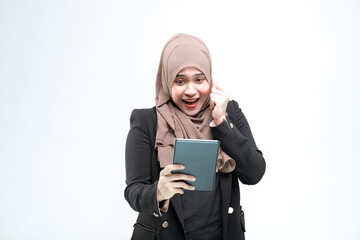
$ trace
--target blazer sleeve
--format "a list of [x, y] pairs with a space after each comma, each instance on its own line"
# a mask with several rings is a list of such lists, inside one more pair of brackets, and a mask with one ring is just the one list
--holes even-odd
[[151, 174], [151, 164], [154, 147], [152, 145], [151, 136], [149, 131], [151, 120], [149, 121], [150, 116], [149, 112], [152, 109], [134, 109], [130, 118], [130, 129], [127, 137], [125, 150], [126, 180], [127, 187], [126, 187], [124, 192], [125, 198], [134, 210], [144, 214], [148, 214], [156, 216], [161, 215], [158, 202], [157, 201], [157, 185], [158, 181], [152, 183]]
[[234, 172], [242, 183], [251, 185], [259, 182], [265, 173], [266, 164], [261, 152], [257, 147], [251, 132], [250, 127], [243, 113], [239, 107], [237, 101], [230, 101], [227, 110], [228, 115], [226, 119], [228, 121], [224, 121], [216, 127], [211, 127], [214, 138], [220, 141], [222, 149], [231, 157], [236, 161], [236, 166]]

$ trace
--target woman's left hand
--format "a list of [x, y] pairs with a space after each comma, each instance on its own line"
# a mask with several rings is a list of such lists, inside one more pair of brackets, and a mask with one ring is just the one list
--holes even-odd
[[221, 87], [216, 83], [215, 83], [211, 90], [210, 99], [210, 105], [212, 112], [212, 116], [216, 125], [219, 125], [225, 119], [226, 115], [226, 111], [229, 99], [230, 99], [230, 93]]

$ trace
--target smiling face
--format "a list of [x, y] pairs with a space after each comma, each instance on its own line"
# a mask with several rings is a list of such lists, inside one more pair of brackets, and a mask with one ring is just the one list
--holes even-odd
[[194, 116], [199, 113], [207, 98], [209, 94], [210, 89], [210, 85], [204, 74], [198, 69], [194, 67], [186, 67], [178, 72], [174, 81], [171, 89], [172, 95], [172, 99], [179, 109], [189, 116]]

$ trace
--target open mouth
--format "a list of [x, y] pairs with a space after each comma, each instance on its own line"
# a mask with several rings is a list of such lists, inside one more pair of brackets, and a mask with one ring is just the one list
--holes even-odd
[[192, 108], [196, 107], [199, 101], [199, 98], [195, 98], [193, 99], [183, 99], [184, 104], [188, 107], [191, 108]]

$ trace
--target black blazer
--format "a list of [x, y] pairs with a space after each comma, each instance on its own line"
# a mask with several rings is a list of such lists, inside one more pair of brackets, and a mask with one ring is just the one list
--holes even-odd
[[[157, 122], [156, 112], [155, 107], [150, 109], [134, 109], [130, 117], [131, 127], [127, 137], [126, 148], [126, 182], [127, 186], [124, 193], [126, 199], [132, 208], [139, 213], [133, 232], [132, 239], [139, 239], [143, 240], [152, 239], [163, 239], [182, 240], [186, 239], [186, 231], [183, 218], [180, 196], [177, 194], [171, 198], [169, 208], [166, 213], [159, 210], [157, 199], [157, 185], [161, 169], [157, 160], [157, 152], [154, 147], [156, 134]], [[211, 127], [214, 138], [220, 141], [222, 149], [231, 157], [236, 161], [236, 167], [234, 171], [230, 173], [220, 173], [221, 208], [222, 224], [222, 239], [227, 240], [244, 239], [245, 226], [244, 219], [244, 213], [240, 205], [240, 195], [238, 179], [245, 184], [255, 184], [259, 182], [264, 174], [266, 164], [261, 152], [257, 148], [247, 121], [236, 101], [229, 101], [227, 111], [227, 120], [216, 127]]]

